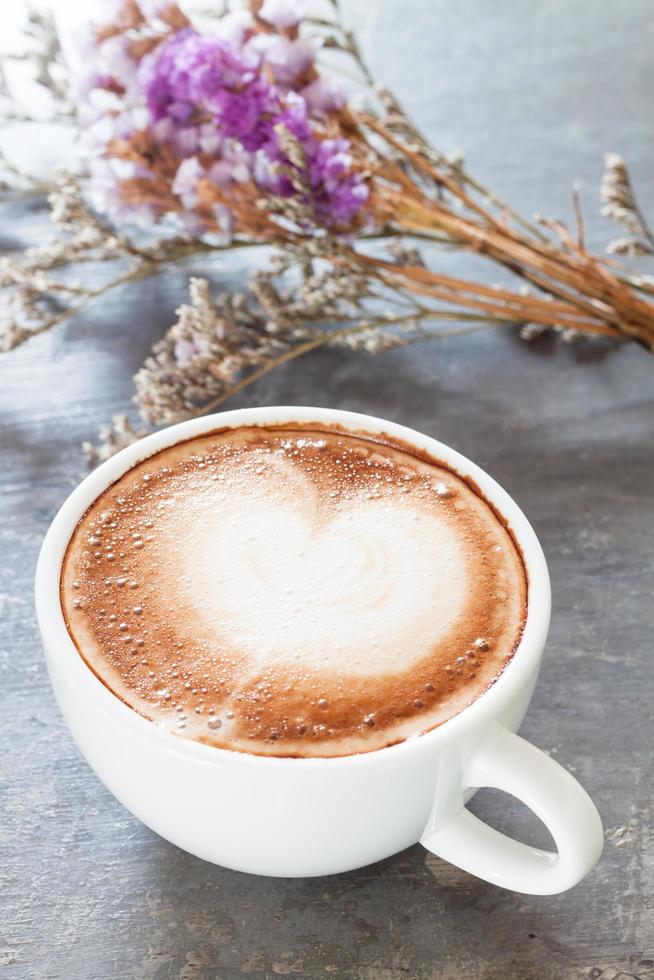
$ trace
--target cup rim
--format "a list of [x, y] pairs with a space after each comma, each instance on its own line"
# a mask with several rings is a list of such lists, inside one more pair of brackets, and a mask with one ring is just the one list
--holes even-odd
[[[551, 594], [548, 567], [538, 538], [520, 508], [504, 489], [479, 466], [448, 445], [399, 423], [357, 412], [306, 406], [265, 406], [232, 410], [192, 419], [164, 428], [119, 451], [86, 476], [67, 498], [52, 521], [41, 548], [35, 578], [36, 614], [50, 671], [58, 666], [80, 696], [97, 700], [99, 707], [137, 735], [159, 740], [162, 748], [207, 762], [229, 763], [257, 768], [339, 768], [395, 759], [457, 736], [476, 723], [496, 717], [515, 689], [527, 683], [537, 668], [549, 629]], [[513, 657], [492, 685], [479, 697], [439, 726], [391, 745], [361, 753], [340, 756], [304, 758], [258, 755], [202, 743], [163, 729], [128, 706], [105, 686], [81, 657], [67, 629], [60, 601], [60, 570], [68, 543], [79, 520], [97, 497], [134, 465], [170, 446], [213, 430], [251, 425], [292, 423], [339, 424], [350, 430], [389, 435], [429, 453], [462, 476], [471, 478], [490, 502], [506, 520], [522, 551], [528, 579], [527, 614], [522, 636]]]

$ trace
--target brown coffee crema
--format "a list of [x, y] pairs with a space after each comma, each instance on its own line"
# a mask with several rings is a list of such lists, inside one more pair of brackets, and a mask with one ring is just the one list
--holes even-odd
[[86, 664], [119, 699], [161, 728], [214, 746], [261, 755], [306, 757], [339, 756], [374, 750], [428, 731], [462, 710], [491, 686], [514, 654], [525, 625], [528, 580], [522, 556], [505, 521], [473, 485], [430, 456], [385, 435], [349, 432], [337, 426], [290, 424], [283, 426], [253, 426], [212, 432], [160, 451], [132, 468], [96, 500], [76, 527], [63, 561], [61, 602], [70, 635]]

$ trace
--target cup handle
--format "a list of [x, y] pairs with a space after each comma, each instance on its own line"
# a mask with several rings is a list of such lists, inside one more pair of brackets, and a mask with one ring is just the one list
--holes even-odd
[[428, 827], [419, 841], [431, 852], [471, 874], [505, 888], [526, 894], [543, 895], [563, 892], [578, 883], [597, 862], [603, 847], [602, 824], [595, 805], [580, 784], [554, 760], [516, 734], [503, 729], [496, 737], [476, 751], [464, 776], [464, 788], [492, 787], [507, 792], [522, 801], [541, 819], [553, 837], [557, 851], [547, 851], [521, 843], [488, 826], [462, 805], [458, 814], [443, 827], [435, 829]]

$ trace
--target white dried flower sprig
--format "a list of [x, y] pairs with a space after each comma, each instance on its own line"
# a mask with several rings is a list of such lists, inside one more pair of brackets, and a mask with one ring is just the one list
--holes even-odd
[[70, 73], [66, 64], [55, 20], [52, 11], [29, 7], [23, 33], [27, 47], [21, 52], [4, 52], [0, 61], [0, 115], [4, 120], [31, 121], [33, 116], [22, 107], [19, 91], [11, 83], [7, 69], [12, 61], [27, 61], [32, 67], [32, 80], [50, 95], [50, 120], [70, 121], [76, 112], [71, 96]]
[[216, 301], [211, 298], [209, 284], [206, 279], [192, 278], [190, 282], [190, 303], [182, 305], [176, 312], [178, 319], [157, 344], [134, 379], [136, 385], [137, 399], [142, 417], [152, 424], [171, 424], [196, 413], [228, 391], [242, 372], [256, 367], [264, 360], [279, 353], [286, 345], [265, 332], [265, 318], [251, 311], [242, 294], [222, 294]]
[[5, 201], [27, 196], [36, 196], [50, 193], [54, 187], [51, 182], [44, 181], [32, 175], [21, 170], [12, 164], [0, 150], [0, 199]]
[[[251, 276], [246, 292], [224, 293], [213, 299], [207, 279], [190, 279], [190, 302], [177, 309], [177, 320], [153, 349], [152, 354], [134, 377], [141, 416], [152, 425], [170, 424], [214, 408], [237, 389], [305, 350], [325, 345], [345, 345], [352, 349], [378, 352], [406, 342], [407, 333], [415, 334], [418, 327], [399, 337], [381, 328], [397, 323], [398, 315], [391, 313], [375, 320], [369, 305], [376, 298], [370, 281], [350, 264], [341, 268], [323, 263], [319, 270], [311, 249], [295, 248], [277, 256], [271, 269], [257, 271]], [[327, 330], [329, 322], [341, 324], [335, 331]], [[421, 313], [413, 302], [415, 321]], [[407, 316], [400, 312], [402, 322]]]
[[[48, 199], [52, 218], [59, 235], [46, 243], [0, 259], [0, 288], [3, 292], [3, 314], [0, 320], [0, 351], [8, 351], [35, 334], [51, 328], [78, 313], [104, 292], [120, 283], [144, 274], [147, 257], [136, 254], [128, 241], [98, 219], [85, 203], [78, 179], [70, 175], [61, 175]], [[78, 273], [83, 263], [91, 261], [102, 262], [127, 258], [131, 264], [127, 271], [122, 271], [100, 287], [86, 287], [70, 276], [71, 269]], [[54, 270], [62, 272], [60, 277], [46, 275]]]
[[451, 313], [424, 305], [399, 289], [387, 295], [380, 293], [377, 279], [362, 275], [357, 263], [342, 256], [342, 265], [334, 266], [315, 256], [315, 243], [307, 243], [276, 255], [269, 269], [254, 272], [245, 292], [213, 296], [207, 279], [191, 278], [189, 303], [177, 309], [177, 319], [158, 343], [135, 378], [138, 406], [143, 419], [153, 425], [170, 424], [214, 410], [228, 398], [282, 364], [323, 346], [336, 346], [375, 354], [418, 341], [506, 325], [506, 319], [461, 314], [461, 318], [471, 325], [455, 330], [433, 330], [433, 324], [451, 321]]
[[605, 158], [605, 171], [603, 175], [601, 186], [602, 215], [622, 225], [631, 234], [612, 240], [606, 248], [609, 253], [632, 256], [640, 256], [654, 253], [654, 237], [637, 203], [628, 169], [622, 157], [616, 153], [606, 153]]
[[122, 449], [138, 441], [148, 433], [146, 429], [135, 429], [125, 415], [117, 414], [112, 417], [111, 425], [101, 427], [99, 434], [99, 444], [96, 446], [89, 442], [84, 442], [82, 448], [89, 461], [95, 465], [103, 462]]
[[[43, 244], [0, 258], [0, 287], [2, 291], [3, 311], [0, 315], [0, 352], [7, 352], [36, 334], [52, 328], [78, 314], [102, 295], [124, 284], [144, 278], [191, 254], [215, 251], [212, 247], [182, 236], [156, 237], [138, 246], [125, 234], [120, 233], [91, 209], [85, 196], [83, 182], [79, 176], [63, 173], [54, 179], [48, 198], [51, 219], [55, 227], [55, 236]], [[108, 263], [112, 273], [98, 286], [86, 286], [79, 280], [86, 263]], [[240, 244], [251, 244], [245, 238]], [[56, 271], [56, 276], [47, 274]]]

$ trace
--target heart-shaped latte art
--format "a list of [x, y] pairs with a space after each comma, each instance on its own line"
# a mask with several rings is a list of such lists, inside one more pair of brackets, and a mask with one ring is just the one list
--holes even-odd
[[247, 486], [217, 483], [199, 499], [190, 495], [176, 506], [176, 567], [197, 620], [216, 638], [216, 644], [247, 655], [253, 670], [276, 664], [341, 671], [362, 676], [400, 671], [429, 653], [454, 626], [464, 611], [469, 570], [460, 536], [436, 505], [425, 506], [408, 494], [374, 496], [363, 492], [334, 500], [329, 491], [317, 486], [288, 460], [270, 460], [260, 479], [248, 480]]

